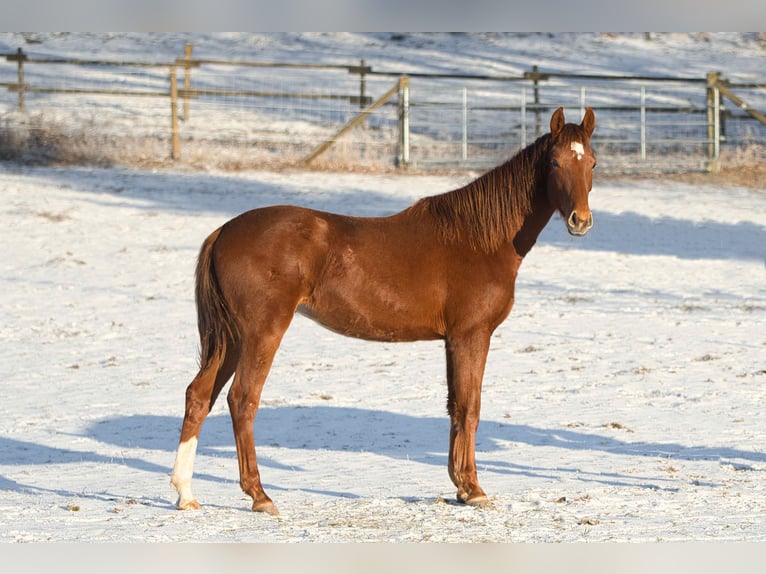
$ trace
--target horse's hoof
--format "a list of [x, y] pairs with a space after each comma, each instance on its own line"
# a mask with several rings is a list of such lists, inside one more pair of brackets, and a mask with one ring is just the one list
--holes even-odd
[[201, 506], [199, 502], [195, 499], [183, 501], [179, 499], [175, 507], [179, 510], [199, 510]]
[[253, 512], [263, 512], [273, 516], [278, 516], [279, 512], [277, 508], [271, 500], [264, 500], [266, 501], [255, 502], [252, 507]]
[[466, 505], [484, 509], [494, 509], [493, 503], [485, 496], [479, 496], [472, 499], [465, 501]]

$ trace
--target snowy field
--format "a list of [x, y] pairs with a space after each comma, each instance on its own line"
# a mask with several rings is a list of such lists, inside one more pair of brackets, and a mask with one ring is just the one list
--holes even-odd
[[[209, 232], [241, 211], [268, 204], [290, 203], [363, 216], [394, 213], [421, 197], [453, 189], [473, 177], [249, 171], [243, 172], [29, 167], [0, 162], [0, 225], [5, 235], [0, 274], [0, 541], [401, 542], [766, 541], [766, 190], [729, 186], [698, 186], [655, 179], [597, 179], [590, 199], [596, 224], [586, 238], [571, 238], [555, 217], [521, 267], [513, 313], [494, 335], [484, 385], [482, 419], [477, 438], [479, 480], [496, 507], [486, 511], [457, 505], [447, 471], [448, 425], [442, 343], [380, 344], [343, 338], [296, 316], [276, 358], [255, 427], [263, 486], [281, 510], [279, 517], [251, 513], [249, 499], [239, 490], [236, 454], [225, 400], [220, 400], [202, 430], [193, 484], [203, 509], [179, 513], [169, 481], [184, 409], [184, 390], [197, 370], [197, 339], [192, 277], [199, 245]], [[346, 64], [364, 56], [373, 67], [415, 71], [516, 74], [534, 64], [555, 72], [697, 75], [720, 68], [734, 81], [763, 81], [763, 34], [608, 35], [382, 34], [0, 34], [0, 49], [42, 56], [141, 59], [148, 50], [160, 60], [179, 57], [187, 40], [199, 56]], [[14, 67], [4, 65], [0, 81], [13, 81]], [[82, 114], [93, 113], [87, 99], [82, 99]], [[143, 125], [140, 112], [130, 126]], [[15, 106], [12, 93], [2, 105]]]
[[0, 223], [5, 235], [0, 270], [0, 385], [0, 541], [247, 541], [251, 542], [350, 541], [766, 541], [766, 191], [747, 188], [699, 186], [650, 180], [596, 181], [591, 199], [596, 225], [585, 239], [570, 238], [556, 216], [520, 268], [515, 309], [493, 338], [484, 386], [482, 420], [476, 441], [479, 478], [496, 508], [486, 511], [454, 504], [455, 493], [447, 473], [448, 426], [443, 352], [441, 343], [381, 344], [342, 338], [298, 316], [287, 333], [266, 387], [255, 431], [264, 486], [282, 512], [278, 518], [254, 513], [238, 485], [237, 462], [225, 400], [219, 401], [203, 429], [195, 471], [195, 492], [204, 508], [196, 512], [176, 512], [169, 478], [183, 413], [185, 388], [196, 371], [197, 338], [192, 275], [199, 244], [210, 231], [242, 210], [273, 203], [294, 203], [340, 212], [369, 215], [394, 213], [422, 196], [454, 188], [471, 176], [396, 176], [295, 172], [210, 173], [17, 167], [0, 165]]

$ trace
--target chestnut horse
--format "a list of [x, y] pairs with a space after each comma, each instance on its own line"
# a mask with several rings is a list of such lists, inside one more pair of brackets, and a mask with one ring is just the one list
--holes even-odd
[[507, 161], [460, 189], [419, 200], [402, 212], [386, 217], [351, 217], [292, 206], [271, 206], [242, 213], [216, 230], [203, 242], [196, 269], [196, 300], [201, 343], [199, 372], [187, 389], [184, 418], [171, 483], [179, 494], [178, 509], [200, 508], [190, 488], [199, 431], [225, 383], [234, 375], [228, 398], [237, 451], [241, 487], [253, 500], [252, 510], [277, 514], [277, 509], [262, 487], [254, 443], [254, 424], [262, 389], [279, 344], [296, 311], [343, 335], [377, 341], [444, 340], [446, 352], [447, 408], [451, 420], [448, 471], [460, 502], [481, 507], [491, 505], [476, 476], [475, 435], [479, 423], [481, 386], [491, 335], [511, 311], [518, 267], [555, 211], [560, 213], [570, 234], [582, 236], [593, 226], [588, 200], [595, 161], [590, 142], [596, 119], [588, 107], [581, 124], [566, 124], [561, 107], [552, 114], [549, 132]]

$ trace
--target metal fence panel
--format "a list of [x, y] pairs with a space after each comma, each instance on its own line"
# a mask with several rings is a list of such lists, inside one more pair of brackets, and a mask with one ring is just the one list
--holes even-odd
[[[164, 162], [171, 154], [172, 126], [177, 125], [177, 143], [181, 162], [229, 168], [295, 164], [355, 117], [369, 103], [391, 88], [398, 73], [380, 73], [365, 65], [324, 66], [180, 59], [173, 62], [94, 62], [25, 58], [10, 53], [0, 65], [0, 110], [0, 157], [7, 157], [21, 141], [44, 142], [53, 157], [68, 145], [74, 159], [126, 162]], [[563, 105], [568, 121], [579, 121], [586, 105], [595, 108], [598, 126], [592, 142], [602, 170], [615, 172], [638, 171], [681, 171], [706, 169], [720, 152], [743, 161], [761, 157], [766, 146], [766, 127], [727, 100], [711, 102], [705, 78], [608, 78], [595, 76], [549, 75], [534, 68], [525, 77], [497, 78], [455, 74], [447, 76], [413, 74], [409, 79], [408, 134], [402, 134], [401, 105], [394, 97], [330, 147], [321, 159], [325, 164], [347, 167], [388, 167], [405, 164], [422, 169], [460, 168], [481, 169], [496, 165], [549, 129], [547, 124], [553, 109]], [[766, 110], [766, 87], [757, 84], [730, 86], [752, 107]], [[171, 106], [170, 69], [176, 67], [178, 100]], [[402, 140], [406, 137], [408, 146], [403, 157]]]

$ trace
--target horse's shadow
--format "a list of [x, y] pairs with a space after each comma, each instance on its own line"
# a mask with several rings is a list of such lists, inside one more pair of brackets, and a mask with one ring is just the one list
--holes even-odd
[[561, 232], [561, 222], [552, 222], [547, 225], [538, 239], [538, 243], [594, 251], [611, 251], [634, 255], [658, 255], [673, 256], [682, 259], [726, 259], [766, 262], [766, 227], [750, 221], [734, 223], [710, 221], [698, 222], [665, 216], [656, 218], [630, 212], [615, 214], [596, 211], [594, 217], [596, 222], [592, 230], [583, 238], [573, 238]]
[[[288, 448], [319, 449], [334, 451], [364, 451], [394, 457], [420, 458], [434, 452], [445, 451], [449, 425], [448, 417], [421, 417], [381, 410], [327, 406], [262, 406], [258, 412], [255, 429], [257, 443]], [[477, 453], [504, 450], [497, 441], [507, 441], [535, 446], [550, 446], [572, 450], [597, 450], [620, 455], [663, 456], [685, 460], [715, 460], [735, 458], [757, 462], [766, 462], [766, 453], [722, 447], [686, 446], [676, 443], [631, 442], [608, 436], [569, 429], [554, 428], [550, 429], [483, 419], [477, 434]], [[175, 451], [182, 419], [178, 417], [151, 415], [129, 415], [99, 420], [86, 428], [85, 435], [101, 442], [118, 446]], [[234, 447], [229, 414], [210, 415], [204, 423], [200, 439], [200, 453], [207, 447], [218, 453], [222, 447]]]
[[[261, 407], [254, 427], [257, 444], [292, 449], [367, 452], [393, 458], [447, 467], [448, 417], [419, 417], [386, 411], [334, 406], [284, 407]], [[695, 461], [706, 460], [721, 462], [733, 461], [766, 462], [766, 453], [732, 448], [700, 445], [690, 446], [672, 442], [632, 442], [604, 434], [561, 428], [546, 428], [484, 420], [479, 427], [476, 446], [477, 464], [482, 472], [548, 477], [565, 472], [612, 484], [622, 484], [618, 476], [594, 475], [582, 469], [568, 468], [565, 457], [552, 468], [532, 467], [513, 463], [513, 444], [524, 444], [535, 447], [552, 447], [576, 451], [600, 451], [608, 454]], [[102, 442], [123, 447], [135, 447], [172, 452], [176, 450], [181, 422], [180, 418], [149, 415], [134, 415], [100, 420], [85, 431], [88, 436]], [[235, 456], [234, 443], [228, 413], [208, 417], [200, 436], [199, 454], [215, 456]], [[259, 456], [259, 461], [266, 467], [285, 468], [277, 459]], [[635, 484], [634, 476], [624, 482]]]
[[[447, 467], [448, 417], [418, 417], [386, 411], [333, 406], [293, 407], [261, 407], [255, 426], [257, 444], [290, 449], [365, 452], [411, 462]], [[535, 447], [552, 447], [576, 451], [600, 451], [608, 454], [695, 461], [706, 460], [732, 464], [737, 468], [749, 467], [740, 461], [766, 463], [766, 454], [754, 451], [704, 445], [690, 446], [672, 442], [631, 442], [603, 434], [560, 428], [544, 428], [484, 420], [477, 434], [477, 464], [481, 472], [542, 478], [569, 476], [585, 482], [658, 489], [673, 489], [673, 485], [661, 486], [670, 480], [663, 476], [640, 477], [630, 474], [590, 472], [567, 464], [564, 456], [553, 466], [534, 466], [513, 463], [513, 444], [524, 444]], [[94, 452], [57, 448], [0, 436], [0, 457], [5, 465], [100, 463], [124, 465], [145, 472], [167, 474], [170, 470], [182, 420], [178, 417], [151, 415], [129, 415], [102, 419], [91, 424], [82, 434], [104, 444], [125, 448], [168, 452], [167, 466], [136, 456], [123, 456], [117, 459]], [[229, 414], [209, 416], [200, 434], [199, 455], [219, 457], [236, 457]], [[286, 468], [272, 449], [266, 457], [259, 453], [259, 463], [265, 467]], [[20, 484], [0, 476], [0, 490], [48, 490]], [[233, 482], [237, 477], [221, 477], [203, 472], [195, 473], [196, 479], [218, 482]], [[353, 498], [353, 493], [324, 493]], [[147, 503], [167, 506], [167, 501]], [[292, 471], [306, 470], [289, 465]]]

